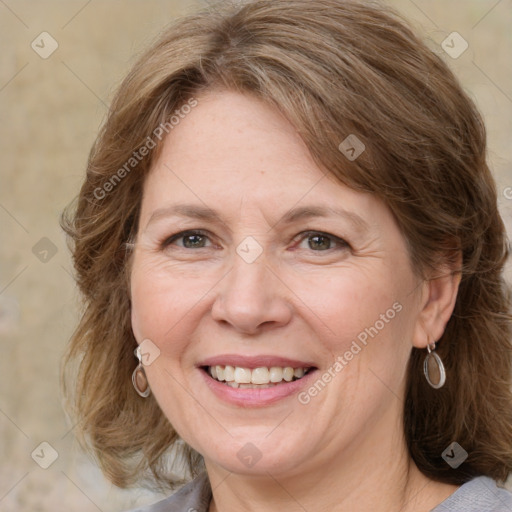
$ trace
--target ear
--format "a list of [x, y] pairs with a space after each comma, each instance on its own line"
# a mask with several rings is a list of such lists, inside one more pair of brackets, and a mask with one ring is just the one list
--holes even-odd
[[461, 277], [460, 271], [462, 259], [461, 255], [459, 254], [457, 261], [449, 265], [443, 265], [443, 267], [437, 270], [436, 274], [422, 284], [423, 289], [420, 300], [420, 309], [414, 330], [413, 341], [413, 345], [417, 348], [426, 348], [428, 344], [436, 341], [440, 339], [451, 316], [455, 305]]

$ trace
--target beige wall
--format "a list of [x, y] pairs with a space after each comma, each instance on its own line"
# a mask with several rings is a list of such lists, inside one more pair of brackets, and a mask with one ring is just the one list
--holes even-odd
[[[70, 259], [58, 222], [59, 213], [78, 191], [89, 147], [104, 116], [109, 98], [135, 56], [169, 20], [206, 2], [149, 0], [32, 1], [7, 0], [0, 2], [0, 344], [0, 510], [7, 512], [70, 510], [77, 512], [120, 510], [155, 498], [141, 492], [120, 492], [105, 482], [96, 468], [75, 448], [73, 435], [61, 412], [58, 379], [58, 363], [76, 319], [76, 292], [70, 273]], [[489, 155], [500, 190], [501, 207], [508, 226], [512, 226], [512, 188], [508, 200], [502, 192], [512, 185], [512, 145], [510, 141], [512, 113], [512, 74], [510, 64], [512, 41], [512, 7], [510, 1], [482, 0], [415, 0], [394, 0], [389, 2], [402, 10], [430, 40], [430, 46], [443, 55], [440, 43], [453, 31], [460, 32], [470, 46], [457, 60], [443, 54], [484, 113], [489, 131]], [[45, 440], [59, 453], [55, 462], [46, 470], [39, 467], [30, 456], [34, 449]], [[51, 40], [35, 37], [45, 30], [58, 42], [58, 50], [45, 60], [30, 47], [34, 39], [42, 52], [50, 50]], [[43, 446], [33, 456], [41, 462], [50, 462], [51, 449]]]

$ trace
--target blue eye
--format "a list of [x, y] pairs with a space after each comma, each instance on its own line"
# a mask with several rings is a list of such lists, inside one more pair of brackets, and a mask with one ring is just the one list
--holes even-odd
[[176, 234], [165, 240], [163, 244], [164, 247], [173, 244], [177, 241], [182, 241], [182, 243], [174, 244], [180, 247], [187, 249], [198, 249], [208, 247], [207, 243], [209, 240], [207, 236], [204, 232], [200, 231], [185, 231]]

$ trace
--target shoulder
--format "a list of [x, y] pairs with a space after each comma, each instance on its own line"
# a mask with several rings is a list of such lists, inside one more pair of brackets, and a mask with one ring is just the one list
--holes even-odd
[[152, 505], [135, 509], [127, 512], [207, 512], [211, 499], [211, 489], [206, 472], [203, 472], [193, 480], [181, 488], [174, 494], [167, 498]]
[[459, 489], [430, 512], [512, 512], [512, 493], [502, 487], [498, 487], [495, 481], [488, 477], [482, 476], [473, 479], [462, 485]]

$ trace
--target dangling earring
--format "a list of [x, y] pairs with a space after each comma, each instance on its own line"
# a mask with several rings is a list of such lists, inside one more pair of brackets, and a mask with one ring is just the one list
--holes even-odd
[[136, 391], [140, 396], [145, 398], [149, 396], [151, 391], [149, 385], [142, 362], [142, 358], [140, 346], [135, 349], [134, 353], [137, 358], [139, 363], [135, 370], [133, 371], [132, 376], [132, 382], [134, 387]]
[[437, 389], [441, 388], [445, 384], [446, 378], [445, 368], [440, 357], [435, 352], [435, 342], [429, 342], [427, 346], [428, 353], [424, 361], [424, 373], [427, 381], [432, 388]]

